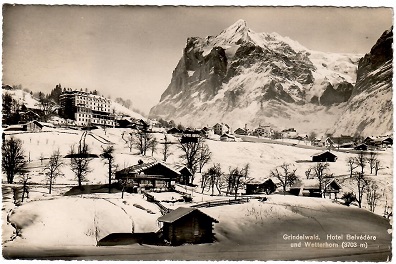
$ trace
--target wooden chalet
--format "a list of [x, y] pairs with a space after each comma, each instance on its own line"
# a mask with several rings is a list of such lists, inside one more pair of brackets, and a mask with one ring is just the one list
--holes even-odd
[[367, 145], [373, 145], [374, 143], [374, 138], [370, 137], [366, 137], [363, 142]]
[[221, 141], [234, 142], [236, 141], [236, 137], [232, 135], [227, 134], [223, 134], [220, 138]]
[[[321, 197], [322, 197], [322, 192], [319, 185], [319, 181], [316, 179], [303, 179], [302, 181], [298, 182], [291, 187], [289, 192], [294, 195], [298, 196]], [[324, 181], [324, 189], [322, 186], [324, 197], [327, 197], [337, 199], [337, 195], [340, 191], [341, 187], [338, 182], [334, 179], [328, 179]]]
[[315, 162], [335, 162], [337, 160], [337, 156], [330, 152], [330, 151], [326, 151], [312, 156], [312, 161]]
[[182, 144], [187, 143], [198, 143], [199, 141], [199, 137], [200, 139], [202, 134], [200, 130], [185, 130], [183, 133], [180, 141]]
[[368, 147], [366, 144], [362, 143], [363, 144], [360, 144], [355, 147], [354, 146], [354, 150], [356, 150], [367, 151]]
[[130, 120], [126, 119], [117, 119], [115, 125], [116, 123], [116, 127], [121, 128], [129, 128], [131, 127], [133, 123]]
[[239, 128], [235, 130], [234, 133], [234, 134], [241, 135], [247, 135], [248, 133], [248, 131], [247, 130], [242, 128]]
[[157, 188], [168, 190], [173, 189], [176, 182], [180, 180], [181, 174], [176, 170], [163, 163], [159, 162], [151, 162], [149, 163], [145, 163], [139, 164], [117, 171], [115, 176], [118, 181], [126, 181], [128, 187], [132, 187], [134, 192], [138, 190], [138, 188], [142, 188], [147, 190]]
[[56, 127], [52, 124], [50, 123], [35, 121], [33, 121], [26, 124], [27, 126], [27, 130], [33, 132], [41, 131], [47, 129], [53, 129]]
[[174, 127], [173, 127], [167, 131], [167, 134], [179, 134], [183, 132], [178, 129]]
[[180, 177], [180, 181], [178, 181], [182, 184], [188, 184], [192, 182], [192, 177], [193, 175], [190, 169], [183, 165], [177, 165], [173, 167], [175, 168], [174, 169], [179, 172], [181, 176]]
[[40, 115], [30, 110], [26, 111], [21, 111], [20, 114], [20, 118], [21, 116], [20, 122], [28, 122], [36, 120], [38, 120], [40, 119]]
[[158, 222], [162, 223], [162, 232], [163, 238], [167, 241], [172, 245], [180, 245], [186, 243], [209, 243], [213, 242], [214, 238], [213, 229], [213, 223], [218, 223], [217, 220], [204, 213], [196, 208], [188, 208], [180, 207], [169, 213], [158, 218]]
[[258, 181], [256, 180], [246, 183], [246, 194], [248, 195], [253, 194], [257, 194], [262, 193], [269, 194], [275, 191], [276, 190], [276, 186], [274, 182], [270, 179], [266, 179], [268, 180]]

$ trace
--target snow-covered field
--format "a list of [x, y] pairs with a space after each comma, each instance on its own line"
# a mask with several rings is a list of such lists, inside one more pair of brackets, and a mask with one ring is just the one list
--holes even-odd
[[[154, 232], [159, 229], [157, 218], [161, 215], [159, 209], [155, 204], [147, 202], [141, 194], [125, 194], [122, 200], [120, 192], [110, 193], [98, 193], [68, 196], [63, 196], [72, 186], [76, 186], [77, 182], [69, 167], [69, 159], [63, 159], [65, 164], [62, 170], [65, 176], [56, 180], [52, 194], [48, 194], [43, 168], [52, 152], [58, 149], [63, 156], [69, 152], [71, 145], [77, 144], [81, 137], [83, 131], [60, 129], [54, 129], [53, 131], [38, 133], [8, 133], [6, 137], [13, 136], [22, 140], [25, 154], [31, 161], [28, 165], [30, 169], [31, 183], [29, 197], [19, 206], [14, 205], [12, 188], [18, 188], [17, 184], [11, 185], [3, 184], [3, 236], [3, 247], [16, 248], [24, 246], [68, 246], [75, 245], [95, 246], [98, 241], [111, 233], [146, 232]], [[295, 207], [307, 207], [322, 211], [324, 207], [346, 208], [345, 206], [333, 203], [327, 199], [287, 196], [276, 194], [269, 196], [269, 200], [264, 203], [254, 200], [244, 204], [201, 209], [221, 222], [215, 226], [216, 236], [220, 242], [230, 240], [229, 236], [240, 239], [260, 239], [260, 235], [254, 238], [243, 237], [242, 233], [247, 230], [253, 235], [256, 228], [285, 219], [295, 220], [308, 218], [293, 209]], [[314, 164], [307, 162], [318, 150], [275, 144], [243, 142], [223, 142], [215, 140], [206, 140], [213, 155], [211, 161], [204, 167], [203, 172], [214, 163], [220, 163], [223, 172], [228, 172], [229, 167], [243, 167], [246, 163], [250, 164], [249, 176], [255, 179], [269, 178], [271, 170], [285, 162], [294, 164], [297, 169], [297, 175], [301, 178], [305, 177], [304, 171]], [[131, 153], [122, 137], [129, 130], [112, 128], [105, 131], [100, 129], [94, 130], [85, 138], [91, 153], [99, 155], [104, 147], [114, 142], [116, 163], [122, 168], [137, 164], [139, 159], [146, 161], [161, 160], [162, 156], [159, 144], [158, 149], [151, 157], [151, 151], [143, 158], [134, 148]], [[383, 167], [378, 176], [368, 175], [376, 181], [379, 187], [388, 198], [388, 205], [392, 206], [392, 149], [380, 152], [378, 156]], [[353, 188], [353, 184], [347, 179], [343, 181], [348, 172], [346, 159], [357, 154], [341, 152], [334, 152], [339, 157], [336, 163], [330, 163], [329, 172], [334, 174], [343, 185], [343, 192]], [[92, 171], [88, 174], [86, 184], [108, 184], [105, 163], [99, 158], [95, 158], [90, 165]], [[230, 198], [219, 196], [211, 196], [207, 193], [200, 194], [202, 189], [177, 186], [177, 190], [192, 194], [194, 204], [202, 202]], [[152, 193], [157, 200], [164, 201], [163, 205], [171, 209], [190, 205], [183, 202], [174, 202], [182, 197], [178, 193]], [[172, 154], [168, 160], [169, 164], [181, 163], [180, 157], [181, 151], [172, 143], [171, 148]], [[382, 215], [384, 200], [382, 197], [375, 213]], [[163, 134], [157, 132], [155, 135], [159, 141], [163, 140]], [[195, 183], [199, 185], [200, 178], [199, 173], [195, 178]], [[39, 159], [42, 154], [45, 158], [42, 165]], [[167, 136], [175, 143], [178, 138]], [[364, 199], [363, 208], [367, 204]]]

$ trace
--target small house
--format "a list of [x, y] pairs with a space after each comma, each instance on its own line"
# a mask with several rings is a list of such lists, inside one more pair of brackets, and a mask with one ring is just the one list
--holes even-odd
[[248, 195], [253, 194], [257, 194], [262, 193], [269, 194], [275, 191], [276, 190], [276, 186], [274, 182], [270, 179], [269, 179], [262, 181], [258, 181], [256, 180], [246, 183], [246, 194]]
[[239, 128], [235, 130], [234, 133], [234, 134], [241, 135], [247, 135], [248, 134], [247, 130], [242, 128]]
[[167, 241], [172, 245], [180, 245], [186, 243], [192, 243], [196, 244], [201, 243], [209, 243], [213, 242], [214, 238], [213, 229], [213, 223], [218, 223], [217, 220], [204, 213], [196, 208], [188, 208], [180, 207], [158, 218], [158, 222], [162, 223], [162, 232], [163, 238]]
[[383, 145], [392, 146], [393, 144], [393, 139], [390, 137], [386, 137], [382, 139], [382, 143]]
[[329, 137], [325, 137], [327, 138], [323, 138], [318, 142], [317, 146], [321, 147], [325, 147], [327, 148], [335, 146], [334, 145], [334, 141]]
[[139, 164], [117, 171], [115, 176], [118, 181], [126, 181], [128, 186], [132, 187], [137, 193], [138, 188], [143, 188], [147, 190], [156, 188], [165, 189], [173, 189], [176, 182], [180, 181], [180, 173], [176, 170], [172, 168], [164, 163], [158, 162], [152, 162], [148, 163], [143, 163]]
[[337, 156], [330, 152], [330, 151], [326, 151], [312, 156], [312, 161], [315, 162], [335, 162], [337, 160]]
[[55, 126], [51, 123], [41, 122], [37, 121], [33, 121], [28, 123], [27, 124], [27, 130], [31, 132], [37, 132], [46, 130], [50, 129], [50, 130], [55, 128]]
[[221, 141], [230, 142], [234, 142], [236, 141], [236, 137], [232, 135], [227, 134], [223, 134], [220, 138]]
[[183, 132], [178, 129], [174, 127], [173, 127], [167, 131], [167, 134], [179, 134]]
[[129, 120], [124, 118], [122, 119], [117, 119], [116, 122], [116, 127], [121, 128], [127, 128], [131, 126], [132, 124], [133, 123]]
[[294, 184], [290, 189], [290, 193], [297, 196], [321, 197], [323, 191], [324, 197], [328, 197], [331, 199], [333, 193], [333, 198], [337, 200], [337, 194], [341, 191], [341, 187], [335, 179], [331, 178], [325, 178], [323, 182], [322, 191], [320, 187], [318, 179], [304, 179]]
[[213, 126], [213, 128], [214, 134], [221, 135], [227, 133], [229, 133], [230, 128], [229, 127], [227, 124], [222, 123], [218, 123]]
[[366, 137], [363, 142], [367, 145], [373, 145], [375, 140], [374, 138], [370, 137]]
[[175, 168], [175, 170], [179, 172], [181, 174], [179, 182], [182, 184], [188, 184], [192, 182], [192, 177], [193, 175], [190, 169], [183, 165], [177, 165], [173, 167]]
[[367, 145], [363, 143], [364, 144], [359, 144], [358, 146], [354, 147], [354, 151], [355, 150], [367, 151], [368, 147]]
[[259, 125], [259, 127], [254, 130], [253, 135], [258, 136], [260, 136], [271, 137], [273, 133], [273, 131], [269, 125]]

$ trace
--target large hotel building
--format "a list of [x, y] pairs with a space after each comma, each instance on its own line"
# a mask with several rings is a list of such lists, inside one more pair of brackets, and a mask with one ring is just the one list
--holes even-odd
[[92, 94], [87, 92], [79, 91], [64, 90], [60, 96], [60, 103], [61, 107], [60, 112], [60, 116], [67, 119], [75, 120], [76, 125], [81, 126], [89, 126], [93, 125], [114, 127], [115, 123], [114, 116], [110, 113], [110, 109], [111, 101], [103, 96], [97, 95]]

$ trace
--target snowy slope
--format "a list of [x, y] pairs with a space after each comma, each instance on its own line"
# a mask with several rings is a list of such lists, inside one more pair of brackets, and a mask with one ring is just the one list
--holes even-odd
[[22, 90], [8, 90], [2, 89], [2, 93], [3, 95], [7, 93], [11, 95], [15, 101], [16, 100], [20, 105], [24, 104], [27, 108], [38, 109], [39, 109], [39, 101], [34, 98], [33, 98], [31, 94]]
[[143, 116], [127, 108], [116, 102], [112, 101], [111, 102], [110, 108], [113, 112], [113, 108], [116, 113], [116, 114], [121, 115], [127, 115], [135, 119], [145, 119]]

